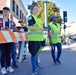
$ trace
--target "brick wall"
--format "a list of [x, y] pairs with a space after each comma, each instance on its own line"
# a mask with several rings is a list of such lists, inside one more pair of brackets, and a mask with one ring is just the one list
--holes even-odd
[[6, 4], [7, 0], [0, 0], [0, 9], [1, 11], [3, 7], [7, 5]]

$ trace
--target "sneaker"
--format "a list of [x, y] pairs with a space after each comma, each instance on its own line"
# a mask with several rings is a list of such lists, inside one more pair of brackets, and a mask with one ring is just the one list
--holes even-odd
[[19, 58], [20, 57], [15, 58], [18, 60]]
[[55, 60], [53, 62], [55, 66], [57, 63], [57, 61]]
[[19, 57], [17, 57], [16, 60], [17, 63], [19, 61]]
[[23, 62], [27, 61], [26, 58], [23, 58], [22, 61]]
[[58, 64], [61, 64], [60, 60], [56, 60]]
[[1, 72], [3, 75], [7, 74], [6, 68], [4, 66], [1, 70]]
[[8, 67], [7, 70], [8, 71], [11, 73], [15, 72], [14, 71], [11, 67]]
[[40, 71], [43, 70], [42, 67], [38, 66], [36, 69], [36, 71]]
[[19, 68], [18, 67], [16, 63], [14, 63], [11, 65], [15, 68]]
[[36, 75], [37, 74], [36, 70], [35, 72], [32, 72], [31, 75]]

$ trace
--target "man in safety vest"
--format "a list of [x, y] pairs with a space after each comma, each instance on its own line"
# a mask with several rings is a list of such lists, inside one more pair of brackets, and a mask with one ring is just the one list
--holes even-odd
[[[59, 60], [61, 55], [62, 49], [61, 42], [61, 38], [60, 34], [61, 30], [60, 31], [61, 28], [59, 23], [57, 23], [57, 18], [58, 18], [54, 13], [51, 17], [51, 22], [49, 24], [50, 29], [49, 32], [49, 36], [51, 48], [52, 49], [51, 52], [54, 63], [54, 64], [58, 64], [56, 63], [61, 64], [60, 60]], [[57, 58], [55, 55], [55, 47], [57, 47], [58, 52], [57, 53]]]

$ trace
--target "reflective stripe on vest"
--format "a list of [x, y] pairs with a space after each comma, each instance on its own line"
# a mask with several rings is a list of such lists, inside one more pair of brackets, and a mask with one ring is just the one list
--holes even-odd
[[61, 38], [61, 36], [54, 37], [52, 36], [51, 37], [55, 38], [53, 39]]
[[28, 32], [28, 34], [43, 34], [43, 32]]

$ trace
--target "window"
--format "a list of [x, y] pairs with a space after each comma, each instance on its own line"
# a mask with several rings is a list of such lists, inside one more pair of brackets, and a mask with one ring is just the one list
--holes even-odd
[[14, 13], [15, 11], [15, 2], [16, 1], [12, 0], [12, 9]]
[[22, 12], [22, 21], [24, 18], [24, 16]]
[[24, 18], [24, 13], [23, 15], [23, 20]]
[[22, 11], [20, 9], [20, 20], [22, 17]]
[[18, 5], [16, 5], [16, 14], [18, 17]]
[[24, 15], [24, 20], [26, 23], [26, 17]]

